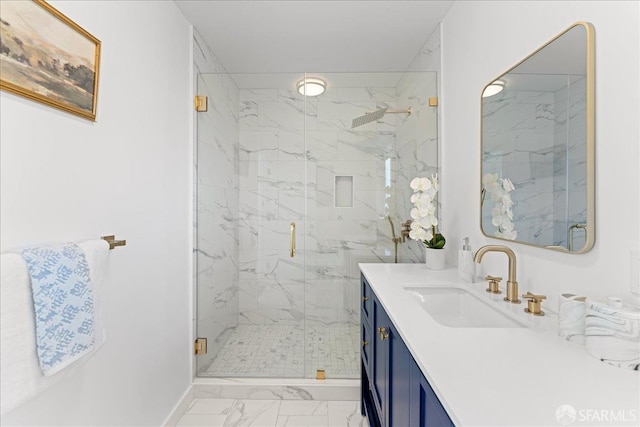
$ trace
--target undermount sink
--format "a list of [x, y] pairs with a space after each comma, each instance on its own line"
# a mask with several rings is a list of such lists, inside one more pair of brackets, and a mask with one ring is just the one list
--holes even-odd
[[465, 288], [453, 285], [417, 285], [403, 288], [436, 322], [448, 327], [471, 328], [520, 328], [525, 326], [501, 311], [497, 307], [493, 307], [491, 301], [484, 301], [479, 297], [471, 293]]

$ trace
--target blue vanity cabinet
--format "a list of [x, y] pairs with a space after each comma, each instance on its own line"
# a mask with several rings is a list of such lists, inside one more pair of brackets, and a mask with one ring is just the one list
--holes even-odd
[[442, 427], [454, 427], [454, 425], [424, 376], [414, 360], [412, 358], [411, 363], [411, 387], [410, 420], [408, 425], [412, 426], [427, 427], [435, 426]]
[[405, 345], [378, 299], [374, 295], [372, 300], [373, 332], [372, 350], [370, 375], [371, 395], [381, 426], [409, 426], [410, 361], [411, 357]]
[[364, 277], [362, 275], [362, 332], [363, 344], [361, 353], [362, 363], [361, 388], [362, 393], [362, 413], [367, 415], [371, 426], [393, 427], [424, 426], [432, 427], [453, 426], [442, 406], [433, 392], [386, 312]]

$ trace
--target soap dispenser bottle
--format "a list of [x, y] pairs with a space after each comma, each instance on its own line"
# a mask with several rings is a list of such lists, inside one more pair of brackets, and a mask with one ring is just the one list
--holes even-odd
[[474, 255], [469, 244], [469, 237], [464, 237], [462, 247], [459, 251], [458, 260], [458, 274], [460, 278], [466, 282], [470, 283], [474, 281], [475, 273], [475, 263], [473, 259]]

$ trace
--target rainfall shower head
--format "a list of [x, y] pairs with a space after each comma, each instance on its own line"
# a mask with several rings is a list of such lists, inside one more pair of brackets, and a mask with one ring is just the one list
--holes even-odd
[[393, 114], [406, 114], [411, 115], [411, 107], [405, 110], [388, 110], [388, 107], [386, 107], [372, 112], [368, 112], [364, 115], [353, 119], [352, 122], [352, 129], [378, 120], [382, 118], [386, 113]]
[[384, 116], [388, 108], [389, 107], [384, 107], [386, 108], [380, 109], [375, 111], [353, 119], [352, 122], [352, 129], [380, 119]]

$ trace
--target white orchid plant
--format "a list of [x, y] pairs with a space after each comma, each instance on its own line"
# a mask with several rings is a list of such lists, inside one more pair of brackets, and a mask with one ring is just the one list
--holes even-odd
[[482, 202], [484, 203], [487, 193], [494, 203], [492, 211], [492, 223], [497, 229], [494, 236], [514, 241], [517, 237], [517, 232], [514, 228], [513, 217], [513, 209], [512, 211], [513, 202], [509, 193], [514, 190], [514, 186], [508, 178], [499, 178], [498, 174], [486, 173], [482, 179]]
[[409, 236], [411, 239], [422, 241], [426, 247], [436, 249], [443, 249], [446, 241], [443, 235], [436, 232], [438, 221], [436, 215], [436, 207], [434, 203], [435, 196], [438, 190], [438, 182], [437, 175], [432, 174], [431, 177], [416, 177], [410, 182], [410, 186], [414, 193], [411, 197], [411, 201], [415, 207], [411, 209], [410, 213], [412, 220]]

